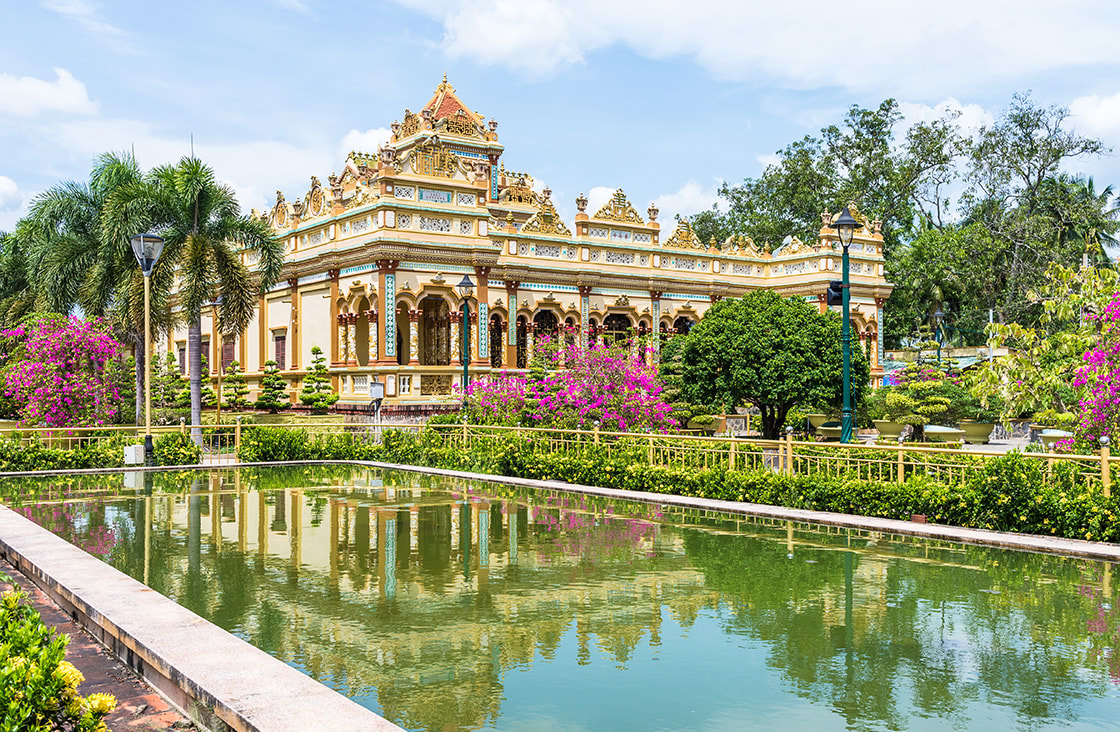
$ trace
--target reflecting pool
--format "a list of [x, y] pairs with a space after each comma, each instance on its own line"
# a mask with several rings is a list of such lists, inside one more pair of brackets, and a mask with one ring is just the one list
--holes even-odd
[[1105, 563], [527, 490], [398, 472], [339, 466], [12, 480], [2, 486], [7, 503], [23, 514], [199, 614], [406, 728], [420, 730], [737, 730], [752, 727], [782, 730], [1105, 729], [1120, 721], [1120, 628], [1112, 566]]

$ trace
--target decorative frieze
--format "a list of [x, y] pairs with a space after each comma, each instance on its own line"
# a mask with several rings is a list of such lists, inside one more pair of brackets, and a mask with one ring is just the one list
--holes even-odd
[[432, 232], [447, 233], [451, 233], [451, 219], [447, 218], [426, 216], [421, 215], [419, 218], [419, 230]]
[[416, 190], [413, 186], [395, 185], [393, 188], [393, 196], [400, 199], [407, 199], [411, 200], [415, 199]]

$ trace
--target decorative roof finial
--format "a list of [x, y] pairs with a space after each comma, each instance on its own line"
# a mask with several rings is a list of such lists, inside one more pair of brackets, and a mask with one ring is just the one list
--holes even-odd
[[543, 197], [546, 203], [549, 200], [552, 192], [550, 187], [546, 186], [542, 192]]
[[659, 210], [655, 203], [651, 202], [651, 203], [647, 211], [650, 221], [655, 222], [659, 213]]
[[581, 191], [581, 194], [575, 200], [579, 213], [584, 213], [586, 208], [588, 204], [588, 200]]

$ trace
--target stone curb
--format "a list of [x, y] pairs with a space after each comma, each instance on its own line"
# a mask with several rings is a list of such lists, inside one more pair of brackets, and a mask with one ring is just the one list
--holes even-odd
[[5, 506], [0, 506], [0, 553], [22, 573], [43, 589], [57, 604], [198, 725], [219, 732], [301, 732], [312, 729], [397, 731], [401, 728], [231, 634], [71, 544]]

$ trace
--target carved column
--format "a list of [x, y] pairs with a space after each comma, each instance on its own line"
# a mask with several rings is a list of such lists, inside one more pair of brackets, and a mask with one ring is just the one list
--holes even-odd
[[347, 341], [347, 363], [351, 366], [357, 366], [356, 328], [358, 314], [351, 313], [346, 315], [346, 325], [347, 329], [346, 333]]
[[337, 313], [334, 318], [336, 326], [332, 335], [332, 352], [331, 365], [336, 367], [341, 365], [346, 361], [347, 347], [347, 335], [346, 314], [342, 313]]
[[378, 305], [375, 310], [378, 320], [377, 334], [378, 340], [377, 350], [379, 363], [386, 364], [396, 363], [396, 268], [400, 262], [393, 260], [378, 260]]
[[531, 369], [535, 352], [535, 323], [530, 320], [526, 326], [526, 366]]
[[410, 334], [409, 343], [409, 365], [414, 366], [419, 365], [419, 329], [418, 324], [421, 313], [421, 310], [408, 310]]
[[470, 350], [472, 354], [477, 354], [479, 346], [479, 320], [477, 312], [469, 312], [470, 328]]
[[517, 324], [518, 292], [519, 282], [506, 281], [508, 317], [504, 363], [510, 368], [516, 368], [517, 362]]
[[586, 348], [590, 345], [591, 332], [589, 326], [590, 315], [589, 306], [589, 298], [592, 288], [588, 286], [579, 286], [580, 300], [580, 319], [579, 328], [581, 348]]
[[[339, 278], [340, 270], [332, 269], [327, 271], [330, 281], [330, 306], [331, 320], [337, 323], [341, 323], [341, 315], [338, 303], [339, 297]], [[345, 347], [343, 339], [343, 333], [341, 329], [336, 328], [331, 335], [330, 348], [327, 361], [333, 366], [345, 361]]]
[[380, 352], [379, 347], [378, 309], [369, 309], [365, 314], [369, 323], [369, 336], [368, 340], [370, 352], [368, 359], [368, 363], [372, 365], [378, 361]]
[[655, 367], [659, 366], [661, 344], [660, 331], [660, 301], [663, 293], [659, 291], [650, 291], [651, 303], [651, 314], [652, 318], [651, 331], [651, 344], [650, 355], [651, 365]]
[[258, 314], [258, 371], [263, 372], [266, 361], [270, 360], [267, 354], [268, 332], [269, 332], [268, 321], [268, 308], [266, 296], [263, 292], [259, 297]]
[[290, 288], [291, 311], [289, 328], [290, 334], [290, 342], [289, 346], [290, 354], [288, 366], [289, 371], [299, 369], [301, 332], [299, 325], [299, 303], [298, 278], [292, 278], [287, 281]]
[[874, 357], [870, 367], [873, 369], [880, 368], [880, 355], [883, 351], [884, 307], [886, 300], [885, 298], [875, 298], [876, 310], [876, 347], [874, 350]]
[[463, 356], [462, 349], [462, 339], [460, 330], [461, 316], [461, 310], [457, 310], [450, 313], [450, 322], [451, 354], [454, 354], [453, 362], [462, 365]]

